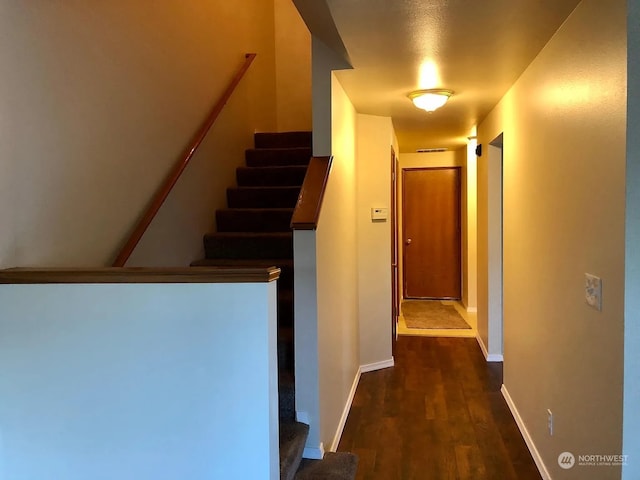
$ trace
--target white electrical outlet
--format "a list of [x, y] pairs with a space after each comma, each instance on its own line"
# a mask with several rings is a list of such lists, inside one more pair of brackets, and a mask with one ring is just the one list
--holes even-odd
[[585, 273], [585, 299], [587, 304], [592, 307], [600, 311], [602, 310], [602, 282], [600, 278], [596, 276], [591, 274]]
[[553, 436], [553, 414], [551, 410], [549, 409], [547, 410], [548, 418], [548, 431], [550, 436]]

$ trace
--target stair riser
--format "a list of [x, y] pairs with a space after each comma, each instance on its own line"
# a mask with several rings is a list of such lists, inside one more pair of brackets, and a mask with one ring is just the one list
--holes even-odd
[[284, 166], [297, 165], [308, 165], [311, 157], [312, 153], [310, 148], [298, 148], [296, 149], [252, 149], [245, 152], [246, 165], [250, 167]]
[[216, 213], [217, 232], [268, 232], [289, 231], [290, 225], [293, 210], [281, 211], [246, 211], [220, 210]]
[[227, 199], [229, 208], [294, 208], [297, 202], [299, 192], [299, 188], [293, 187], [280, 187], [276, 188], [233, 188], [227, 190]]
[[289, 341], [282, 340], [278, 340], [277, 348], [278, 360], [278, 367], [279, 371], [283, 371], [294, 372], [294, 365], [295, 361], [293, 347], [293, 342]]
[[256, 133], [254, 136], [254, 143], [256, 148], [279, 148], [312, 147], [312, 136], [311, 132], [282, 132], [280, 133]]
[[[292, 291], [294, 284], [294, 278], [293, 267], [281, 267], [281, 273], [278, 279], [278, 291]], [[290, 295], [292, 296], [292, 292]]]
[[[300, 465], [310, 426], [299, 423], [294, 423], [280, 422], [279, 441], [280, 465], [280, 480], [293, 480]], [[325, 480], [329, 480], [329, 477], [317, 477]]]
[[295, 421], [295, 393], [294, 384], [289, 385], [279, 385], [278, 394], [279, 392], [279, 419], [282, 421]]
[[260, 237], [251, 237], [247, 238], [237, 237], [219, 237], [214, 234], [205, 236], [204, 243], [206, 256], [209, 258], [226, 258], [230, 259], [255, 258], [289, 258], [293, 256], [293, 250], [292, 237], [282, 239], [282, 238], [273, 239], [273, 238], [264, 239]]
[[260, 168], [254, 167], [242, 167], [237, 169], [236, 176], [238, 186], [301, 186], [304, 180], [307, 168], [306, 166], [295, 166], [291, 167], [264, 167]]
[[279, 296], [278, 305], [278, 324], [280, 327], [291, 328], [293, 327], [294, 309], [293, 303], [290, 296], [284, 298], [284, 300], [282, 296]]

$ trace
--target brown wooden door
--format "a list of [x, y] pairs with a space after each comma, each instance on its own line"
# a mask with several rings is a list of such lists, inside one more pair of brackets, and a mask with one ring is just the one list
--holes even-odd
[[460, 184], [460, 168], [434, 168], [432, 169], [403, 169], [403, 278], [405, 298], [440, 298], [461, 299], [461, 241]]

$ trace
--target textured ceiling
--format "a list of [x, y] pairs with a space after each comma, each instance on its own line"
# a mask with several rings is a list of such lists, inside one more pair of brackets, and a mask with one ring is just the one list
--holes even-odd
[[[326, 2], [332, 19], [354, 69], [339, 71], [337, 75], [358, 112], [375, 115], [391, 116], [397, 133], [401, 152], [412, 152], [420, 148], [458, 148], [463, 145], [473, 126], [483, 119], [539, 52], [580, 1], [573, 0], [307, 0], [312, 3]], [[443, 108], [430, 114], [416, 108], [405, 95], [413, 89], [436, 87], [451, 89], [456, 93]], [[296, 0], [296, 5], [306, 4], [305, 0]]]

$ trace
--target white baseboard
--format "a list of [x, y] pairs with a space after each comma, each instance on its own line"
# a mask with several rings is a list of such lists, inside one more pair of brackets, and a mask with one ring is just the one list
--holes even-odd
[[307, 447], [306, 446], [303, 452], [303, 458], [315, 460], [323, 460], [325, 452], [323, 443], [320, 443], [319, 447], [315, 448]]
[[480, 335], [476, 335], [476, 338], [478, 343], [487, 362], [503, 362], [504, 358], [502, 354], [489, 354], [487, 349]]
[[[322, 441], [318, 447], [313, 447], [305, 446], [303, 453], [303, 458], [315, 460], [319, 460], [323, 459], [325, 451]], [[309, 425], [310, 425], [310, 421], [308, 412], [300, 411], [296, 413], [296, 421]]]
[[330, 450], [332, 452], [336, 452], [346, 423], [357, 388], [360, 378], [362, 371], [360, 366], [357, 371], [348, 397], [335, 434], [333, 440]]
[[503, 396], [513, 416], [520, 431], [531, 454], [543, 480], [553, 480], [547, 469], [519, 413], [505, 385], [503, 383], [501, 390]]
[[329, 451], [334, 452], [337, 450], [353, 401], [359, 382], [362, 373], [370, 372], [386, 368], [394, 367], [394, 361], [393, 357], [391, 359], [366, 365], [359, 367], [354, 378], [354, 380], [341, 416], [340, 420]]
[[297, 411], [296, 414], [296, 421], [302, 423], [309, 425], [310, 425], [310, 422], [308, 413], [304, 411]]
[[469, 307], [464, 301], [460, 300], [460, 305], [464, 308], [467, 313], [477, 313], [477, 307]]
[[392, 367], [394, 366], [394, 359], [393, 357], [390, 359], [370, 364], [360, 366], [360, 373], [365, 373]]

